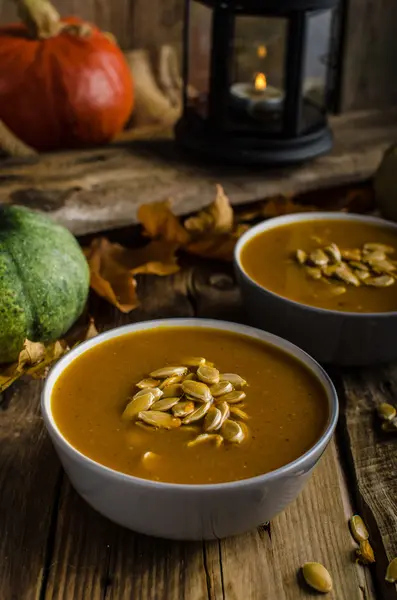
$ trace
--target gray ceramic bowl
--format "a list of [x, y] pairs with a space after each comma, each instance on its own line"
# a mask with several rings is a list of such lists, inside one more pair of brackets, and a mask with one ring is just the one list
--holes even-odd
[[397, 236], [397, 225], [379, 218], [347, 214], [320, 212], [316, 213], [304, 213], [274, 218], [261, 223], [251, 229], [242, 236], [236, 246], [234, 260], [236, 275], [242, 291], [243, 298], [251, 324], [285, 338], [302, 348], [320, 362], [342, 365], [366, 365], [397, 360], [397, 312], [367, 313], [342, 312], [318, 308], [302, 304], [288, 299], [268, 290], [255, 282], [245, 271], [241, 262], [241, 252], [245, 244], [257, 234], [283, 225], [305, 221], [326, 220], [347, 220], [366, 223], [370, 223], [394, 230]]
[[[112, 330], [86, 342], [69, 353], [54, 366], [46, 382], [42, 397], [42, 412], [45, 424], [66, 472], [78, 493], [95, 509], [116, 523], [145, 534], [166, 538], [192, 540], [220, 538], [245, 532], [271, 519], [294, 500], [303, 487], [330, 440], [336, 425], [338, 414], [338, 402], [335, 390], [328, 376], [314, 360], [301, 350], [288, 342], [265, 332], [241, 325], [218, 321], [199, 319], [169, 319], [171, 320], [145, 322]], [[325, 431], [316, 444], [307, 452], [295, 461], [279, 469], [264, 475], [236, 482], [206, 485], [189, 485], [162, 483], [146, 480], [123, 474], [97, 463], [76, 450], [63, 436], [53, 418], [51, 407], [51, 394], [55, 382], [68, 365], [89, 349], [108, 340], [133, 332], [163, 327], [201, 327], [239, 333], [255, 339], [263, 340], [282, 349], [305, 364], [323, 386], [327, 393], [329, 416]]]

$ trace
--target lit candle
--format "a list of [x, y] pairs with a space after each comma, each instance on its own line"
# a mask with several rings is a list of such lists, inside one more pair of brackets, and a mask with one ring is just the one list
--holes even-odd
[[284, 102], [284, 93], [281, 89], [268, 85], [266, 77], [264, 73], [258, 73], [255, 78], [253, 84], [249, 83], [237, 83], [231, 86], [231, 92], [234, 102], [242, 108], [253, 112], [262, 111], [272, 111], [281, 110]]

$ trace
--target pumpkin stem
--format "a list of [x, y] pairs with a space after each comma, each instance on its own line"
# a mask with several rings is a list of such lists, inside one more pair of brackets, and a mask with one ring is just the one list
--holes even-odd
[[18, 14], [28, 30], [30, 36], [36, 39], [46, 39], [57, 35], [62, 28], [59, 14], [49, 0], [14, 0], [18, 10]]
[[34, 149], [26, 145], [23, 141], [16, 137], [6, 125], [0, 119], [0, 148], [5, 151], [9, 155], [15, 157], [24, 157], [36, 155], [37, 153]]

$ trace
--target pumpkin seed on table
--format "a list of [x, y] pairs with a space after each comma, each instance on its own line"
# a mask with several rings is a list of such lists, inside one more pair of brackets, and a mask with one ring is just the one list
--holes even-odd
[[163, 393], [162, 396], [163, 398], [179, 396], [179, 397], [183, 396], [184, 391], [183, 393], [182, 385], [180, 384], [172, 384], [162, 389]]
[[216, 446], [219, 447], [222, 445], [223, 441], [222, 435], [205, 433], [199, 435], [193, 440], [189, 441], [187, 444], [188, 447], [193, 447], [202, 443], [215, 442]]
[[239, 390], [235, 390], [223, 396], [222, 397], [221, 399], [229, 404], [235, 404], [239, 403], [244, 399], [246, 398], [246, 393], [243, 391]]
[[181, 382], [185, 376], [181, 375], [174, 375], [169, 377], [168, 377], [162, 381], [162, 382], [159, 386], [159, 388], [163, 390], [171, 385], [174, 385]]
[[225, 440], [234, 443], [240, 443], [244, 440], [245, 436], [244, 431], [241, 425], [233, 420], [228, 419], [224, 421], [224, 422], [220, 430], [221, 434]]
[[153, 404], [155, 400], [154, 396], [151, 392], [146, 390], [146, 393], [132, 399], [127, 405], [122, 415], [122, 420], [133, 420], [138, 418], [138, 414], [142, 411], [147, 411]]
[[365, 524], [361, 517], [358, 515], [354, 515], [350, 518], [349, 523], [350, 529], [352, 536], [357, 543], [364, 541], [369, 539], [369, 534]]
[[396, 408], [392, 405], [388, 403], [381, 403], [377, 408], [377, 412], [379, 417], [384, 421], [391, 421], [395, 418], [397, 413]]
[[135, 399], [145, 395], [145, 394], [149, 393], [153, 396], [154, 400], [156, 400], [160, 398], [163, 394], [162, 390], [156, 387], [149, 389], [145, 388], [134, 394], [133, 399]]
[[385, 580], [390, 583], [397, 583], [397, 558], [394, 558], [389, 564], [386, 573]]
[[207, 402], [202, 404], [196, 409], [191, 413], [183, 419], [182, 424], [185, 425], [201, 420], [207, 413], [213, 404], [211, 402]]
[[175, 428], [180, 427], [182, 421], [178, 418], [176, 418], [167, 413], [159, 411], [150, 411], [142, 411], [138, 414], [138, 418], [148, 424], [158, 428], [172, 429]]
[[186, 417], [190, 414], [195, 410], [195, 406], [194, 402], [190, 401], [180, 401], [172, 407], [172, 411], [174, 416], [180, 418]]
[[194, 381], [186, 380], [182, 382], [182, 389], [184, 393], [202, 402], [208, 402], [212, 400], [212, 396], [209, 388], [205, 383]]
[[188, 371], [187, 367], [183, 366], [170, 366], [168, 367], [164, 367], [151, 372], [149, 377], [154, 378], [165, 379], [174, 376], [185, 375]]
[[218, 370], [213, 367], [209, 367], [204, 365], [197, 368], [197, 376], [199, 380], [206, 384], [211, 385], [219, 383], [219, 377], [220, 375]]
[[308, 585], [312, 588], [319, 592], [324, 593], [329, 593], [332, 589], [332, 579], [330, 574], [326, 568], [320, 563], [316, 562], [308, 562], [303, 565], [302, 569], [302, 573], [305, 580]]
[[147, 378], [140, 381], [135, 386], [141, 389], [158, 387], [159, 382], [161, 381], [156, 379], [151, 378]]
[[220, 381], [225, 381], [230, 382], [233, 386], [234, 388], [238, 389], [247, 385], [247, 382], [240, 375], [233, 373], [224, 373], [220, 375]]
[[226, 394], [233, 391], [233, 385], [228, 381], [222, 381], [212, 386], [211, 385], [210, 391], [211, 395], [215, 398], [217, 398]]
[[250, 418], [248, 414], [246, 412], [239, 408], [234, 406], [231, 406], [230, 409], [230, 414], [234, 417], [236, 417], [244, 421], [249, 419]]
[[215, 431], [221, 427], [222, 421], [222, 413], [216, 406], [212, 406], [207, 413], [204, 420], [203, 428], [205, 432], [210, 432]]
[[162, 411], [167, 411], [169, 410], [178, 403], [179, 403], [180, 399], [179, 397], [169, 397], [165, 398], [162, 398], [158, 400], [151, 406], [151, 410]]
[[368, 540], [361, 540], [359, 547], [356, 551], [357, 562], [363, 565], [368, 565], [376, 562], [375, 559], [374, 552]]

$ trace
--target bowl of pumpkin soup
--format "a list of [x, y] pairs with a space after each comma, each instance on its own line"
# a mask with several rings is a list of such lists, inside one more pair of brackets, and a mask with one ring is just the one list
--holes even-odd
[[139, 323], [109, 331], [75, 348], [57, 363], [47, 379], [42, 398], [42, 411], [45, 423], [65, 470], [78, 493], [94, 508], [116, 523], [145, 534], [164, 538], [194, 540], [220, 538], [241, 533], [270, 520], [299, 494], [331, 438], [338, 416], [337, 396], [329, 377], [312, 358], [291, 343], [263, 331], [242, 325], [203, 319], [172, 319]]
[[278, 217], [258, 224], [241, 237], [235, 249], [235, 268], [251, 324], [286, 338], [299, 346], [321, 362], [343, 365], [366, 365], [397, 360], [397, 225], [378, 218], [348, 214], [318, 212]]

